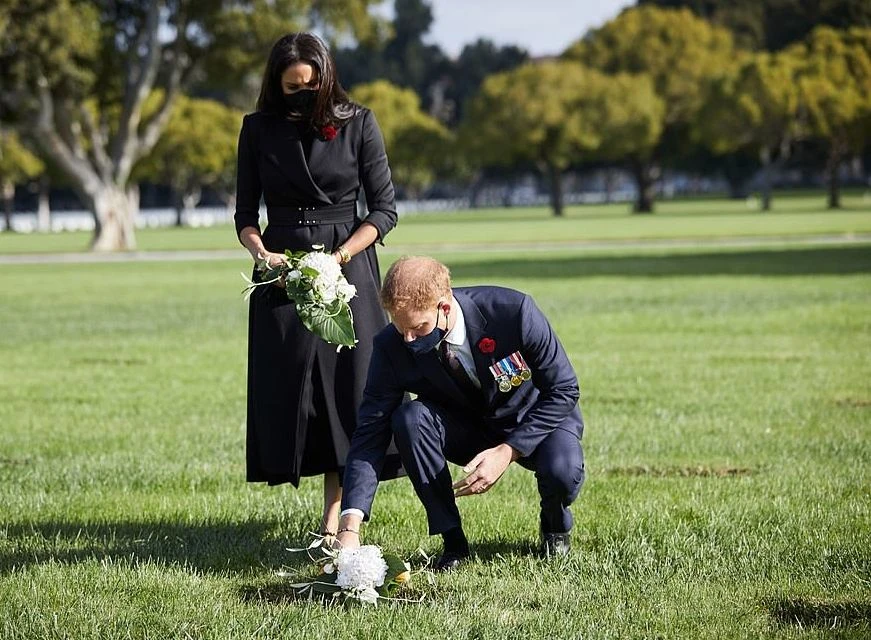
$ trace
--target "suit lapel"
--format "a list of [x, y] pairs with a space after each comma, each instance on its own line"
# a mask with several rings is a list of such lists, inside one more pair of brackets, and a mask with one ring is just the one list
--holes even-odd
[[478, 307], [463, 291], [454, 289], [454, 296], [462, 308], [466, 326], [467, 334], [476, 369], [477, 376], [481, 384], [481, 391], [489, 405], [496, 392], [494, 380], [489, 368], [492, 363], [491, 356], [482, 352], [478, 346], [480, 340], [487, 335], [486, 330], [488, 322]]
[[437, 352], [434, 350], [417, 357], [417, 364], [423, 374], [432, 385], [438, 389], [444, 394], [466, 404], [469, 404], [468, 400], [463, 392], [453, 381], [445, 370], [439, 359]]

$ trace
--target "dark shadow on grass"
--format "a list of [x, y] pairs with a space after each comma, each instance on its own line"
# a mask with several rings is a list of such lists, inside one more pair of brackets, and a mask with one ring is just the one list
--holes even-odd
[[289, 553], [287, 547], [305, 546], [308, 537], [304, 531], [288, 531], [286, 536], [276, 537], [275, 530], [281, 530], [281, 525], [271, 521], [252, 521], [240, 523], [188, 524], [173, 522], [111, 522], [107, 523], [47, 522], [8, 525], [5, 529], [8, 540], [12, 542], [12, 551], [0, 551], [0, 576], [15, 569], [52, 562], [71, 564], [106, 559], [113, 559], [132, 563], [153, 562], [209, 573], [244, 573], [260, 567], [268, 570], [293, 569], [310, 563], [305, 553]]
[[527, 541], [508, 540], [503, 538], [497, 538], [477, 542], [473, 540], [470, 543], [472, 548], [474, 561], [485, 562], [498, 561], [507, 556], [527, 556], [536, 553], [537, 541], [531, 538]]
[[771, 617], [780, 624], [801, 627], [821, 628], [834, 630], [843, 629], [871, 631], [871, 602], [861, 601], [846, 601], [840, 602], [822, 601], [800, 598], [773, 599], [765, 603]]
[[239, 591], [239, 597], [243, 602], [255, 604], [283, 604], [312, 601], [318, 602], [328, 606], [336, 606], [340, 603], [331, 595], [317, 593], [301, 595], [289, 585], [292, 583], [288, 580], [281, 583], [255, 584], [242, 586]]
[[476, 262], [460, 262], [450, 265], [453, 279], [477, 282], [485, 282], [494, 278], [572, 278], [614, 276], [629, 277], [652, 277], [732, 275], [761, 276], [791, 276], [859, 274], [871, 272], [871, 246], [849, 246], [837, 248], [804, 248], [764, 251], [715, 252], [691, 254], [600, 256], [542, 257], [538, 254], [522, 255]]
[[[369, 606], [352, 599], [348, 599], [341, 597], [335, 597], [331, 594], [309, 592], [301, 595], [290, 586], [290, 581], [282, 583], [269, 583], [245, 585], [238, 590], [240, 600], [248, 604], [261, 605], [281, 605], [311, 602], [317, 603], [327, 608], [340, 607], [348, 608]], [[392, 596], [395, 600], [379, 600], [379, 606], [392, 604], [401, 605], [414, 604], [424, 601], [431, 593], [421, 586], [407, 585]]]

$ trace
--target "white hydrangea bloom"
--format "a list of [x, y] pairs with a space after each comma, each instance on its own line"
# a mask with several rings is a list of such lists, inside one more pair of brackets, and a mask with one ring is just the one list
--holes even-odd
[[328, 303], [331, 302], [337, 298], [337, 282], [325, 275], [319, 275], [313, 282], [313, 286], [323, 301]]
[[352, 287], [355, 294], [357, 289], [349, 285], [345, 279], [340, 267], [331, 255], [323, 252], [316, 251], [308, 254], [299, 260], [299, 268], [308, 267], [315, 270], [319, 273], [312, 281], [311, 285], [316, 294], [316, 298], [328, 304], [334, 301], [338, 298], [346, 302], [351, 298], [342, 296], [348, 291], [347, 287]]
[[347, 302], [351, 300], [355, 296], [357, 291], [355, 286], [350, 284], [346, 282], [340, 282], [337, 286], [337, 291], [338, 297]]
[[373, 589], [383, 585], [388, 570], [388, 566], [382, 555], [380, 548], [374, 545], [366, 545], [353, 549], [342, 549], [336, 558], [335, 564], [337, 569], [337, 576], [336, 583], [339, 587], [353, 589]]
[[316, 270], [325, 280], [335, 282], [342, 276], [341, 268], [330, 254], [318, 251], [313, 251], [301, 258], [299, 262], [299, 267], [309, 267]]
[[366, 587], [357, 591], [357, 597], [363, 602], [370, 604], [376, 604], [379, 596], [378, 592], [372, 587]]

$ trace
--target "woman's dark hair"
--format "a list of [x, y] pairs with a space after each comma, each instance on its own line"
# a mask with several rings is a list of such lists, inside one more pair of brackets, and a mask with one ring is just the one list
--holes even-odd
[[272, 47], [263, 77], [260, 94], [256, 105], [258, 110], [283, 115], [287, 113], [281, 82], [282, 75], [289, 66], [300, 62], [312, 64], [320, 82], [312, 116], [312, 124], [316, 127], [332, 124], [340, 124], [354, 116], [356, 106], [349, 99], [345, 91], [339, 83], [335, 65], [326, 45], [321, 39], [311, 33], [292, 33], [282, 37]]

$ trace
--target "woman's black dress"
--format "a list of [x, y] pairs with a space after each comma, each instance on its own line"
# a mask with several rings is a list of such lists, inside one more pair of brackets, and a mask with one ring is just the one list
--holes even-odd
[[[298, 486], [299, 478], [343, 469], [365, 383], [374, 335], [388, 323], [379, 301], [380, 273], [375, 249], [372, 245], [342, 267], [347, 280], [358, 289], [350, 303], [358, 345], [354, 348], [339, 351], [304, 328], [284, 290], [274, 286], [258, 287], [250, 298], [249, 317], [247, 437], [247, 481], [275, 484], [290, 482]], [[362, 222], [355, 213], [358, 194], [363, 189], [369, 214], [364, 220], [376, 226], [381, 241], [397, 222], [394, 190], [380, 130], [372, 113], [361, 107], [355, 117], [339, 128], [337, 136], [329, 141], [306, 126], [277, 115], [258, 112], [244, 117], [239, 142], [235, 223], [237, 233], [246, 226], [259, 227], [259, 204], [262, 195], [266, 205], [268, 224], [261, 236], [268, 251], [307, 250], [318, 244], [333, 252]], [[382, 477], [395, 477], [399, 467], [398, 456], [393, 456]]]

